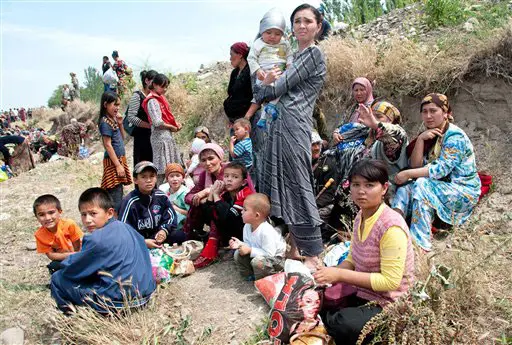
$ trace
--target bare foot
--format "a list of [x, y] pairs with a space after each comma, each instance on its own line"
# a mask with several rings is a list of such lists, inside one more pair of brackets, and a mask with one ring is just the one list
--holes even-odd
[[285, 254], [285, 257], [288, 259], [303, 261], [305, 258], [304, 256], [301, 256], [299, 251], [292, 236], [289, 237], [290, 246], [287, 250]]

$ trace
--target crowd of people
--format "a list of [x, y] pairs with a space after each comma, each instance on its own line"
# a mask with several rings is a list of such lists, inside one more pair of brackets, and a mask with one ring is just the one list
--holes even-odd
[[[331, 147], [314, 129], [314, 114], [318, 112], [317, 98], [325, 82], [327, 68], [324, 55], [316, 43], [327, 30], [319, 10], [305, 3], [294, 10], [290, 18], [297, 49], [293, 54], [285, 36], [286, 20], [277, 10], [268, 11], [260, 22], [259, 37], [251, 49], [243, 41], [232, 44], [229, 58], [233, 67], [224, 104], [232, 135], [227, 152], [210, 138], [210, 131], [204, 126], [196, 128], [188, 159], [181, 158], [174, 136], [183, 127], [173, 115], [165, 94], [170, 81], [165, 75], [152, 70], [141, 72], [141, 88], [131, 95], [125, 119], [119, 112], [121, 97], [106, 85], [101, 101], [98, 125], [105, 149], [101, 187], [85, 190], [78, 202], [82, 223], [91, 234], [85, 237], [73, 221], [59, 218], [63, 209], [55, 196], [43, 195], [34, 202], [34, 212], [41, 225], [36, 234], [38, 252], [46, 254], [51, 261], [51, 291], [60, 309], [70, 310], [70, 306], [87, 304], [101, 312], [122, 306], [123, 295], [139, 296], [136, 306], [146, 303], [155, 289], [148, 250], [192, 239], [203, 241], [205, 246], [194, 264], [197, 270], [213, 263], [221, 256], [232, 256], [244, 279], [255, 280], [282, 271], [285, 258], [300, 260], [313, 275], [317, 284], [342, 284], [353, 288], [337, 309], [320, 312], [327, 331], [337, 344], [354, 344], [367, 321], [410, 290], [414, 283], [414, 244], [424, 252], [432, 250], [432, 228], [440, 222], [447, 226], [461, 224], [468, 218], [479, 199], [481, 183], [477, 172], [473, 147], [467, 135], [454, 124], [454, 115], [446, 95], [431, 93], [422, 99], [419, 111], [425, 130], [411, 141], [402, 126], [400, 109], [387, 100], [374, 98], [372, 83], [365, 77], [356, 78], [351, 87], [354, 103], [344, 120], [332, 134]], [[326, 268], [318, 257], [339, 231], [353, 232], [348, 257], [338, 266]], [[128, 165], [124, 141], [125, 131], [134, 137], [133, 170]], [[123, 196], [123, 186], [136, 185], [128, 195]], [[118, 279], [132, 283], [120, 286], [114, 281]]]

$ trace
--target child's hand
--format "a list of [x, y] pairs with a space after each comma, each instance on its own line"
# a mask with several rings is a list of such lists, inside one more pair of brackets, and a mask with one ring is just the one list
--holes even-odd
[[183, 127], [183, 125], [181, 123], [177, 122], [177, 131], [181, 130]]
[[120, 125], [120, 128], [123, 124], [123, 116], [122, 114], [118, 114], [116, 117], [116, 121], [119, 127]]
[[242, 244], [242, 243], [238, 238], [234, 237], [233, 237], [229, 240], [229, 244], [230, 248], [235, 250], [239, 249]]
[[148, 249], [161, 248], [161, 245], [158, 244], [155, 239], [145, 239], [145, 243]]
[[256, 75], [257, 79], [261, 81], [263, 81], [265, 78], [266, 74], [261, 68], [257, 70]]
[[158, 244], [160, 244], [165, 241], [165, 240], [167, 237], [167, 235], [165, 231], [163, 230], [161, 230], [156, 234], [155, 239]]
[[236, 136], [232, 136], [230, 140], [230, 143], [234, 145], [237, 139]]
[[250, 254], [251, 252], [251, 247], [248, 246], [244, 244], [241, 244], [238, 250], [239, 250], [240, 255], [245, 256]]
[[121, 165], [120, 165], [116, 167], [116, 172], [119, 177], [125, 177], [125, 171], [123, 166]]

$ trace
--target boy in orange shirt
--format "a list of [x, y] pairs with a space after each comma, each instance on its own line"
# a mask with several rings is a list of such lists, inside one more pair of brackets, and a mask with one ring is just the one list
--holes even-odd
[[59, 199], [48, 193], [37, 198], [33, 205], [33, 210], [35, 215], [41, 226], [35, 233], [37, 253], [45, 253], [52, 262], [47, 266], [51, 274], [57, 271], [60, 267], [60, 263], [72, 253], [80, 251], [83, 233], [78, 226], [73, 220], [61, 218], [62, 210]]

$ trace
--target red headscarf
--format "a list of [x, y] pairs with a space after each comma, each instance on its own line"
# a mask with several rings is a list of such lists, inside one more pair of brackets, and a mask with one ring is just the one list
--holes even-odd
[[234, 53], [242, 55], [244, 59], [247, 59], [249, 51], [249, 48], [245, 42], [235, 42], [231, 47], [231, 49]]

